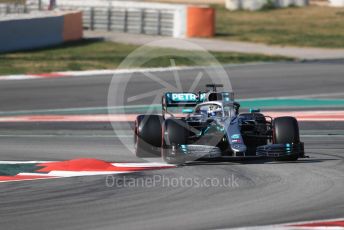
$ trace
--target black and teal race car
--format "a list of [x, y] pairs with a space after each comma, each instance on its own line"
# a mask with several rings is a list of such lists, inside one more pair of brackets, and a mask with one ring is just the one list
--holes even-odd
[[162, 157], [166, 162], [174, 164], [181, 164], [187, 161], [221, 158], [267, 157], [282, 160], [294, 161], [304, 156], [304, 144], [300, 140], [298, 123], [296, 118], [289, 116], [274, 118], [263, 115], [258, 109], [253, 109], [246, 113], [239, 113], [240, 104], [234, 101], [234, 94], [230, 92], [218, 92], [217, 88], [222, 85], [211, 84], [206, 86], [211, 90], [196, 93], [190, 92], [167, 92], [162, 97], [162, 115], [146, 114], [137, 116], [135, 123], [135, 134], [134, 138], [136, 155], [141, 158], [154, 157]]

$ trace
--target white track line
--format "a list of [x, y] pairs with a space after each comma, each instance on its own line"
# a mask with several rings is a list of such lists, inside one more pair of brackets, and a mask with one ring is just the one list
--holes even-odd
[[48, 173], [44, 174], [40, 173], [20, 173], [17, 175], [22, 176], [38, 176], [57, 177], [62, 177], [60, 178], [67, 177], [71, 177], [88, 176], [107, 175], [119, 174], [128, 173], [133, 173], [136, 171], [61, 171], [57, 170], [55, 171], [53, 170]]
[[[38, 74], [39, 75], [31, 74], [33, 75], [27, 74], [28, 75], [22, 74], [10, 75], [0, 76], [0, 80], [18, 80], [41, 79], [52, 79], [62, 77], [92, 77], [98, 75], [108, 75], [123, 74], [142, 73], [149, 72], [151, 73], [173, 71], [190, 70], [205, 69], [224, 68], [233, 67], [248, 66], [252, 66], [268, 64], [274, 64], [269, 62], [256, 62], [254, 63], [234, 64], [230, 64], [215, 66], [177, 66], [167, 67], [145, 68], [118, 69], [102, 70], [75, 71], [68, 71], [48, 73]], [[55, 74], [57, 76], [50, 77]]]
[[[175, 166], [166, 163], [150, 162], [145, 162], [143, 163], [109, 163], [112, 165], [116, 167], [140, 167], [144, 168], [157, 167], [173, 167]], [[40, 164], [44, 163], [61, 162], [59, 161], [0, 161], [0, 164]], [[41, 174], [36, 174], [39, 175], [43, 175]]]
[[[189, 70], [193, 70], [201, 68], [208, 68], [206, 67], [201, 67], [197, 66], [193, 67], [179, 66], [181, 67], [170, 67], [148, 68], [125, 69], [102, 70], [79, 71], [74, 71], [56, 72], [38, 75], [29, 75], [31, 74], [25, 75], [22, 74], [18, 75], [12, 75], [0, 76], [0, 80], [20, 80], [41, 79], [51, 79], [67, 77], [93, 77], [99, 75], [111, 75], [121, 74], [144, 73], [148, 72], [152, 73], [155, 73], [171, 71]], [[50, 76], [53, 75], [56, 74], [56, 76]]]
[[112, 163], [113, 166], [120, 167], [143, 167], [147, 168], [152, 167], [174, 167], [174, 166], [169, 164], [163, 163], [154, 162], [151, 162], [147, 163]]
[[61, 177], [48, 177], [44, 178], [38, 178], [26, 179], [22, 179], [18, 180], [16, 179], [12, 180], [0, 181], [0, 183], [17, 182], [28, 181], [43, 180], [46, 180], [51, 179], [49, 180], [54, 179], [58, 179]]
[[28, 75], [9, 75], [7, 76], [0, 76], [0, 80], [22, 80], [37, 79], [42, 78], [38, 76]]
[[335, 219], [326, 219], [310, 221], [292, 222], [288, 223], [284, 223], [276, 225], [257, 226], [245, 227], [233, 228], [229, 228], [227, 229], [236, 230], [266, 230], [264, 229], [271, 230], [293, 230], [308, 229], [306, 230], [315, 229], [321, 229], [340, 230], [344, 230], [344, 227], [330, 226], [332, 227], [311, 227], [297, 226], [293, 226], [296, 225], [315, 224], [320, 223], [335, 222], [344, 220], [344, 218], [337, 218]]

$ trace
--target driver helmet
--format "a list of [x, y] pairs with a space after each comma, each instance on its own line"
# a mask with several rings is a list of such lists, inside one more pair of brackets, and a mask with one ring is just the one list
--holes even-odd
[[211, 117], [222, 116], [222, 110], [219, 106], [215, 105], [210, 105], [208, 109], [208, 117]]

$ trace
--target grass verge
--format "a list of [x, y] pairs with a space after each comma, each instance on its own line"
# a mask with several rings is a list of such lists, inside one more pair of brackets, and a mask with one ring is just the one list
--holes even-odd
[[[112, 69], [117, 68], [122, 61], [126, 58], [128, 54], [135, 50], [138, 46], [99, 41], [88, 40], [84, 40], [79, 42], [69, 43], [59, 46], [45, 49], [30, 51], [9, 53], [5, 54], [0, 54], [0, 75], [34, 73], [43, 73], [61, 71], [71, 71], [101, 69]], [[207, 60], [197, 60], [199, 55], [198, 52], [186, 51], [178, 51], [178, 57], [169, 55], [171, 49], [153, 48], [151, 52], [157, 52], [161, 54], [165, 52], [166, 56], [156, 59], [151, 59], [147, 56], [143, 57], [147, 62], [142, 66], [136, 67], [164, 67], [171, 66], [170, 59], [175, 59], [176, 65], [183, 66], [191, 66], [196, 64], [202, 64], [206, 65]], [[211, 53], [221, 64], [234, 63], [261, 62], [272, 61], [283, 61], [292, 59], [284, 57], [255, 54], [224, 53], [218, 52], [213, 52]]]
[[25, 4], [26, 0], [0, 0], [0, 3], [4, 3], [19, 4]]
[[267, 10], [254, 12], [244, 11], [228, 11], [222, 6], [217, 5], [213, 6], [217, 9], [217, 29], [217, 37], [222, 39], [246, 41], [278, 45], [304, 46], [315, 47], [344, 48], [344, 8], [336, 8], [313, 6], [301, 8], [294, 7], [282, 9]]

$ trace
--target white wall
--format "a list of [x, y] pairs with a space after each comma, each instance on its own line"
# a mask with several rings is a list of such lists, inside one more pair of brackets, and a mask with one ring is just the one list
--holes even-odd
[[[230, 10], [249, 10], [253, 11], [261, 9], [264, 5], [268, 3], [268, 0], [226, 0], [226, 8]], [[300, 6], [300, 7], [308, 5], [308, 0], [273, 0], [275, 6], [280, 8], [287, 7], [292, 6], [290, 5]]]
[[329, 0], [330, 2], [330, 6], [337, 7], [344, 7], [344, 0]]
[[[96, 0], [57, 0], [57, 7], [63, 9], [80, 9], [90, 7], [114, 7], [125, 8], [129, 10], [140, 9], [164, 10], [172, 11], [174, 15], [173, 26], [173, 37], [186, 37], [186, 31], [187, 5], [181, 4], [176, 4], [154, 3], [143, 2], [123, 1], [118, 1]], [[48, 3], [50, 0], [43, 0]]]

